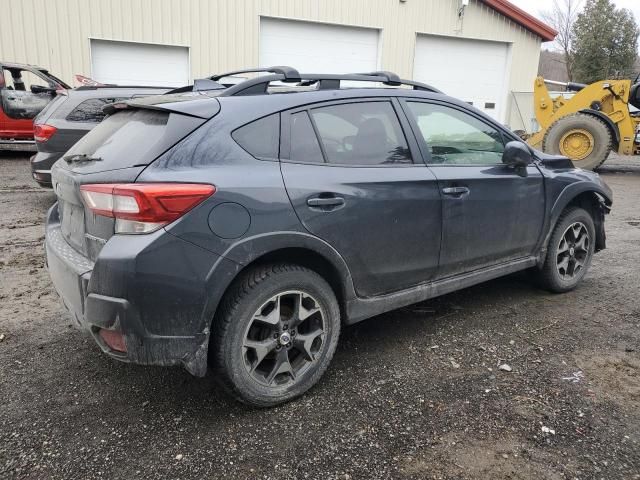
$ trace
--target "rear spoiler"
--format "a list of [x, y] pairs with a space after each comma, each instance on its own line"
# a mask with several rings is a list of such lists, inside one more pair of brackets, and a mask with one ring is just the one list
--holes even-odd
[[103, 107], [103, 112], [108, 115], [113, 114], [119, 111], [130, 109], [142, 109], [155, 110], [185, 115], [204, 119], [208, 119], [216, 115], [220, 110], [220, 105], [216, 98], [203, 92], [201, 93], [180, 94], [144, 97], [121, 102], [117, 102], [109, 104]]

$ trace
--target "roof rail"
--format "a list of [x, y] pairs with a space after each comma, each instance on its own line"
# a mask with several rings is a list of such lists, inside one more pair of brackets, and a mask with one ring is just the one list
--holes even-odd
[[281, 75], [285, 78], [281, 81], [290, 82], [300, 82], [301, 78], [299, 72], [294, 68], [287, 66], [273, 66], [271, 67], [255, 68], [232, 71], [219, 74], [209, 77], [210, 80], [216, 81], [222, 78], [245, 73], [259, 73], [263, 72]]
[[382, 82], [386, 84], [397, 86], [402, 84], [401, 80], [398, 75], [392, 72], [386, 71], [374, 71], [376, 72], [364, 73], [360, 73], [359, 75], [375, 76], [386, 77], [388, 81]]
[[226, 86], [208, 77], [209, 78], [195, 79], [193, 85], [187, 85], [182, 87], [174, 88], [164, 93], [166, 94], [173, 94], [189, 92], [197, 92], [217, 90], [225, 90]]
[[[341, 81], [372, 82], [381, 83], [392, 86], [399, 86], [403, 85], [410, 86], [415, 90], [421, 90], [436, 93], [442, 93], [441, 91], [427, 84], [401, 79], [395, 73], [383, 71], [367, 73], [343, 74], [301, 74], [295, 69], [288, 67], [271, 67], [267, 69], [248, 69], [215, 76], [209, 78], [216, 80], [224, 76], [240, 73], [259, 72], [277, 72], [274, 74], [248, 79], [232, 86], [223, 91], [219, 96], [230, 96], [259, 95], [266, 94], [270, 84], [277, 81], [294, 82], [306, 86], [318, 83], [318, 89], [322, 90], [333, 89], [341, 89]], [[288, 69], [288, 71], [279, 72], [275, 69]]]
[[140, 88], [149, 89], [170, 89], [173, 87], [163, 86], [139, 85], [127, 85], [105, 84], [100, 85], [83, 85], [73, 88], [73, 90], [80, 91], [92, 90], [107, 89], [119, 89], [117, 88], [128, 89]]

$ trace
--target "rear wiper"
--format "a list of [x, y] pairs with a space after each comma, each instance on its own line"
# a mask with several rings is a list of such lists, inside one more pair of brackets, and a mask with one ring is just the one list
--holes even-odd
[[72, 155], [69, 155], [62, 158], [68, 163], [77, 163], [93, 161], [102, 161], [102, 158], [98, 157], [92, 157], [88, 155], [84, 154], [76, 154]]

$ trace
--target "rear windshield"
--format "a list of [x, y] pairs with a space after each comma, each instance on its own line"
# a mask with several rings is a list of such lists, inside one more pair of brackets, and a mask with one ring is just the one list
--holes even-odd
[[69, 150], [65, 156], [84, 155], [99, 160], [95, 161], [106, 169], [124, 168], [141, 164], [147, 164], [156, 157], [149, 158], [149, 154], [158, 144], [163, 143], [166, 131], [169, 125], [170, 113], [161, 111], [140, 109], [122, 111], [108, 117], [99, 124]]
[[74, 122], [95, 123], [101, 122], [106, 116], [103, 110], [105, 105], [129, 99], [126, 97], [110, 97], [108, 98], [96, 98], [85, 100], [78, 105], [67, 115], [66, 120]]

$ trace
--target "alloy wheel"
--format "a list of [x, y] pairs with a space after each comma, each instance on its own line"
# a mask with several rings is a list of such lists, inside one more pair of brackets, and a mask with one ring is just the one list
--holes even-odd
[[590, 245], [590, 240], [587, 228], [582, 222], [575, 222], [568, 227], [563, 234], [559, 243], [557, 251], [557, 270], [563, 280], [571, 280], [581, 273], [589, 257]]
[[267, 386], [280, 386], [292, 383], [315, 363], [324, 343], [326, 326], [325, 315], [318, 301], [313, 296], [301, 291], [293, 290], [276, 294], [269, 299], [254, 313], [245, 333], [242, 347], [245, 369], [256, 381]]

